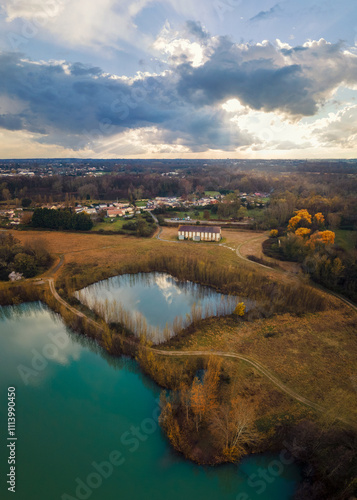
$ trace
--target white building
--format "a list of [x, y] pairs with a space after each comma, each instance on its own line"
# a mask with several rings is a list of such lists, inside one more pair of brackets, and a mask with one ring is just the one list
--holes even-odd
[[221, 228], [218, 226], [206, 226], [194, 225], [196, 226], [188, 225], [179, 226], [178, 233], [179, 240], [190, 239], [197, 241], [221, 241]]

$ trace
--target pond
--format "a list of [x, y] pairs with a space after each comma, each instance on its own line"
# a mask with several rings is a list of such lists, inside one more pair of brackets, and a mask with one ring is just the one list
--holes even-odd
[[[1, 488], [0, 495], [1, 499], [36, 500], [142, 500], [146, 499], [165, 500], [291, 500], [295, 488], [301, 477], [296, 464], [282, 465], [278, 455], [263, 455], [248, 457], [239, 464], [216, 467], [202, 467], [187, 461], [173, 451], [157, 423], [159, 388], [143, 374], [134, 361], [122, 358], [115, 359], [108, 357], [91, 341], [74, 333], [65, 327], [61, 319], [39, 303], [0, 308], [0, 423], [3, 439], [0, 449]], [[7, 418], [6, 404], [9, 385], [16, 388], [16, 494], [8, 492], [5, 477], [8, 472], [6, 440]], [[264, 473], [268, 474], [269, 482], [257, 478]]]
[[[110, 278], [91, 285], [77, 292], [76, 297], [83, 303], [110, 322], [118, 322], [122, 323], [138, 336], [142, 334], [156, 342], [163, 342], [187, 326], [195, 319], [205, 318], [209, 316], [231, 314], [238, 303], [243, 300], [236, 296], [230, 296], [219, 293], [209, 287], [186, 281], [181, 281], [165, 273], [154, 272], [150, 273], [126, 274]], [[252, 306], [252, 301], [244, 299], [247, 310]]]

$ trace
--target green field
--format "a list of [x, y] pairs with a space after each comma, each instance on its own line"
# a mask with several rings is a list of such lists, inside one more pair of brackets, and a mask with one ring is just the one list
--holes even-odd
[[[191, 219], [195, 219], [204, 220], [203, 216], [204, 210], [197, 210], [198, 213], [199, 211], [199, 216], [195, 215], [196, 210], [192, 210], [187, 212], [186, 212]], [[212, 220], [218, 219], [218, 217], [217, 213], [213, 214], [212, 213], [210, 210], [210, 220], [214, 219]]]
[[139, 207], [146, 207], [147, 201], [149, 200], [139, 200], [137, 201], [136, 202], [136, 206]]
[[111, 231], [115, 232], [122, 229], [123, 224], [129, 220], [131, 220], [132, 219], [114, 218], [114, 222], [109, 222], [111, 221], [110, 217], [103, 222], [97, 223], [93, 226], [92, 231], [104, 230], [105, 231]]
[[221, 194], [217, 191], [205, 191], [205, 196], [211, 196], [213, 197], [218, 196]]
[[[167, 218], [178, 218], [182, 219], [187, 217], [188, 215], [191, 219], [196, 220], [200, 220], [204, 221], [203, 214], [204, 210], [200, 210], [188, 210], [184, 212], [171, 212], [167, 214]], [[210, 219], [208, 220], [214, 220], [218, 219], [218, 215], [216, 214], [212, 214], [210, 211]], [[195, 215], [195, 211], [199, 213], [199, 215]]]
[[347, 230], [336, 230], [335, 232], [336, 236], [335, 240], [335, 244], [341, 247], [346, 251], [351, 251], [356, 248], [357, 238], [357, 231]]

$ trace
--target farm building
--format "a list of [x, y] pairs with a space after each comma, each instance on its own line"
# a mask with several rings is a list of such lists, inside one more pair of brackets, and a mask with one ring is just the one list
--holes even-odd
[[178, 236], [180, 240], [187, 239], [191, 239], [195, 241], [221, 241], [221, 229], [219, 226], [215, 226], [183, 225], [178, 228]]

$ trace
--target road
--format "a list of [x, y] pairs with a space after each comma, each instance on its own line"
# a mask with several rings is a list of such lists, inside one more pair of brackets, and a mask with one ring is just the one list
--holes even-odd
[[221, 226], [230, 225], [234, 225], [238, 227], [246, 228], [250, 226], [251, 223], [247, 222], [228, 221], [212, 220], [195, 220], [197, 219], [183, 220], [184, 219], [177, 220], [169, 218], [164, 218], [165, 222], [185, 225], [196, 224], [196, 222], [199, 222], [201, 226], [210, 225], [217, 225]]

